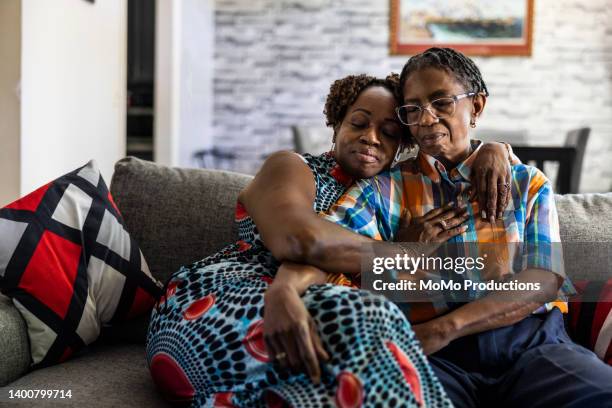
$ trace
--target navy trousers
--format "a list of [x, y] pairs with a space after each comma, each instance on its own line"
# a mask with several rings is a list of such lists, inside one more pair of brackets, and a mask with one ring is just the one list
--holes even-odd
[[518, 407], [522, 408], [543, 407], [612, 407], [612, 368], [601, 361], [593, 352], [572, 342], [565, 330], [562, 313], [556, 308], [546, 314], [530, 316], [513, 325], [457, 339], [441, 350], [429, 356], [429, 361], [449, 396], [457, 408], [488, 407]]

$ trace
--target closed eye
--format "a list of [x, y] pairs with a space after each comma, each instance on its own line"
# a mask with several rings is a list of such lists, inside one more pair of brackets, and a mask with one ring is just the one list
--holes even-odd
[[407, 105], [402, 107], [406, 113], [414, 113], [419, 111], [420, 107], [416, 105]]
[[444, 99], [439, 99], [432, 102], [432, 106], [435, 108], [444, 108], [449, 106], [453, 104], [453, 102], [454, 102], [452, 98], [442, 98]]
[[355, 128], [359, 129], [363, 129], [367, 127], [369, 125], [366, 123], [361, 123], [351, 122], [351, 125]]

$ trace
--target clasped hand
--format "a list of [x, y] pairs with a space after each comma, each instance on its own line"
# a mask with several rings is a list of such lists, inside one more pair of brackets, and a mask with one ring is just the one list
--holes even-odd
[[466, 208], [457, 208], [451, 202], [443, 207], [431, 210], [421, 217], [416, 217], [408, 218], [404, 212], [400, 222], [400, 226], [394, 241], [403, 242], [436, 243], [441, 243], [445, 242], [449, 239], [466, 231], [468, 226], [462, 224], [470, 217]]
[[289, 369], [294, 373], [306, 372], [315, 384], [319, 383], [321, 375], [319, 361], [323, 362], [329, 360], [329, 355], [325, 350], [318, 334], [316, 325], [304, 304], [297, 290], [285, 285], [277, 285], [273, 283], [266, 292], [265, 297], [264, 320], [264, 339], [270, 359], [284, 368]]

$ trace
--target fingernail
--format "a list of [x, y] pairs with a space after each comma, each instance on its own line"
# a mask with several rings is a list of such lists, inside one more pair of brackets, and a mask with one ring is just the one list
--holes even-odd
[[481, 217], [482, 219], [486, 219], [487, 217], [486, 211], [484, 210], [482, 210], [481, 213]]
[[460, 228], [464, 231], [466, 231], [469, 227], [468, 225], [464, 225]]

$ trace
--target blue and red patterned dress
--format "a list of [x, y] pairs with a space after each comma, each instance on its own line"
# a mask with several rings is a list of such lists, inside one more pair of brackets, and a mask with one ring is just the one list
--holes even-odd
[[[293, 374], [272, 363], [267, 353], [263, 338], [264, 293], [274, 277], [279, 265], [263, 244], [256, 227], [242, 206], [238, 204], [237, 212], [240, 240], [217, 253], [193, 264], [180, 269], [170, 277], [165, 295], [152, 313], [146, 347], [148, 364], [155, 384], [169, 401], [189, 403], [194, 407], [341, 407], [444, 407], [452, 405], [429, 365], [406, 318], [397, 306], [383, 297], [356, 288], [329, 283], [311, 286], [301, 298], [317, 325], [323, 344], [331, 359], [323, 364], [321, 382], [317, 386], [304, 374]], [[315, 212], [326, 211], [340, 196], [351, 183], [329, 153], [321, 156], [302, 156], [313, 173], [316, 185]]]

